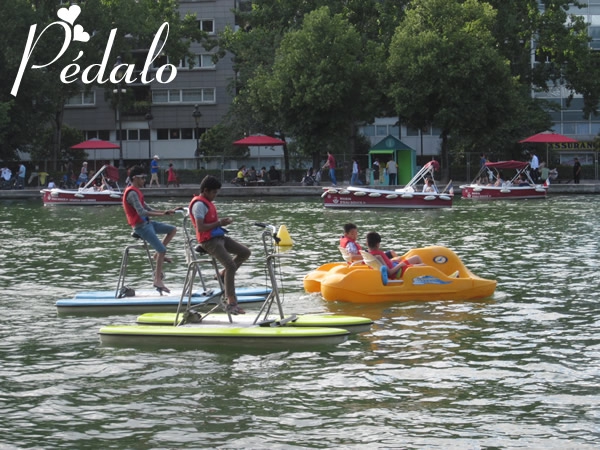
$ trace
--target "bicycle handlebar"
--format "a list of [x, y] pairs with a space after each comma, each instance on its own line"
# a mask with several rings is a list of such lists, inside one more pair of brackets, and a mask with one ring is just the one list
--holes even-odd
[[261, 222], [255, 222], [254, 225], [263, 228], [269, 228], [272, 232], [272, 238], [274, 239], [276, 243], [278, 243], [282, 240], [278, 237], [277, 238], [275, 226], [271, 225]]

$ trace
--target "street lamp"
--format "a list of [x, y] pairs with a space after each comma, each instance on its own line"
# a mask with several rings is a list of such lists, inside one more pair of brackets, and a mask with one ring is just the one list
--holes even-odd
[[197, 103], [194, 107], [194, 110], [192, 114], [195, 120], [195, 127], [196, 143], [196, 147], [195, 156], [197, 160], [197, 169], [200, 169], [200, 158], [199, 135], [199, 123], [201, 116], [202, 118], [202, 114], [199, 110], [199, 106]]
[[145, 116], [145, 118], [148, 124], [148, 161], [152, 160], [151, 143], [151, 123], [153, 119], [153, 115], [149, 111]]
[[[123, 71], [118, 69], [116, 76], [119, 80], [117, 85], [117, 89], [113, 89], [113, 93], [117, 95], [117, 99], [116, 120], [118, 121], [119, 141], [119, 169], [124, 169], [123, 153], [122, 136], [122, 130], [121, 107], [121, 94], [126, 93], [125, 89], [121, 87], [121, 79], [123, 75]], [[118, 56], [116, 62], [113, 67], [121, 66], [122, 62], [121, 56]]]

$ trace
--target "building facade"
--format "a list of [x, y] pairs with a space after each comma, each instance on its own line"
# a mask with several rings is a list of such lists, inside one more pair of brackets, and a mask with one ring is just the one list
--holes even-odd
[[[201, 45], [194, 43], [190, 49], [195, 56], [193, 67], [187, 62], [169, 61], [167, 56], [160, 55], [154, 62], [149, 74], [152, 78], [156, 78], [158, 68], [167, 63], [177, 66], [177, 75], [169, 84], [161, 84], [155, 80], [146, 85], [141, 83], [114, 86], [112, 93], [101, 87], [70, 99], [65, 108], [64, 123], [84, 132], [85, 139], [98, 138], [121, 144], [125, 166], [149, 161], [155, 153], [163, 160], [172, 161], [179, 168], [195, 168], [199, 163], [199, 156], [196, 151], [200, 137], [205, 130], [219, 123], [228, 110], [232, 100], [228, 87], [234, 78], [231, 56], [227, 56], [214, 63], [213, 56], [216, 50], [206, 51]], [[180, 15], [191, 14], [196, 15], [199, 28], [214, 37], [227, 26], [236, 27], [233, 11], [239, 4], [239, 0], [179, 0]], [[136, 70], [141, 70], [148, 54], [148, 49], [132, 52], [133, 61], [121, 61], [126, 64], [135, 63]], [[97, 159], [112, 159], [117, 165], [122, 154], [117, 150], [97, 152]], [[119, 103], [119, 96], [127, 97], [127, 107], [119, 108], [114, 105]], [[164, 74], [163, 79], [168, 78], [168, 74]]]

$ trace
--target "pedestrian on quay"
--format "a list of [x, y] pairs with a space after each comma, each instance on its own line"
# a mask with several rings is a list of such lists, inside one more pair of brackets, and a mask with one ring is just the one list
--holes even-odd
[[573, 173], [573, 178], [574, 184], [578, 184], [580, 183], [581, 165], [577, 157], [574, 158]]
[[336, 161], [334, 155], [329, 151], [326, 153], [328, 154], [327, 161], [323, 167], [322, 169], [329, 169], [329, 173], [331, 180], [333, 186], [337, 186], [337, 182], [335, 174], [336, 165]]

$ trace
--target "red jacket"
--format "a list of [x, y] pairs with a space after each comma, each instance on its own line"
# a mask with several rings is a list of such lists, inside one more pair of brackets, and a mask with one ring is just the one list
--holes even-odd
[[355, 241], [345, 236], [342, 236], [340, 239], [340, 245], [341, 247], [346, 248], [348, 243], [351, 242], [356, 246], [359, 251], [362, 250], [361, 246]]
[[144, 198], [143, 194], [140, 189], [133, 186], [128, 186], [124, 192], [123, 199], [122, 201], [126, 216], [128, 224], [133, 227], [142, 223], [146, 220], [141, 217], [133, 206], [134, 205], [129, 204], [126, 199], [129, 192], [134, 191], [136, 192], [142, 205], [144, 205]]
[[[204, 224], [210, 224], [218, 221], [218, 216], [217, 211], [213, 203], [208, 200], [202, 196], [195, 196], [190, 203], [188, 208], [190, 212], [190, 218], [194, 227], [196, 231], [196, 235], [198, 243], [201, 243], [210, 240], [213, 236], [215, 230], [220, 229], [220, 227], [217, 227], [211, 230], [200, 232], [197, 227], [196, 219], [192, 212], [194, 204], [198, 201], [202, 202], [208, 207], [208, 212], [204, 219]], [[223, 235], [221, 231], [221, 236]]]

